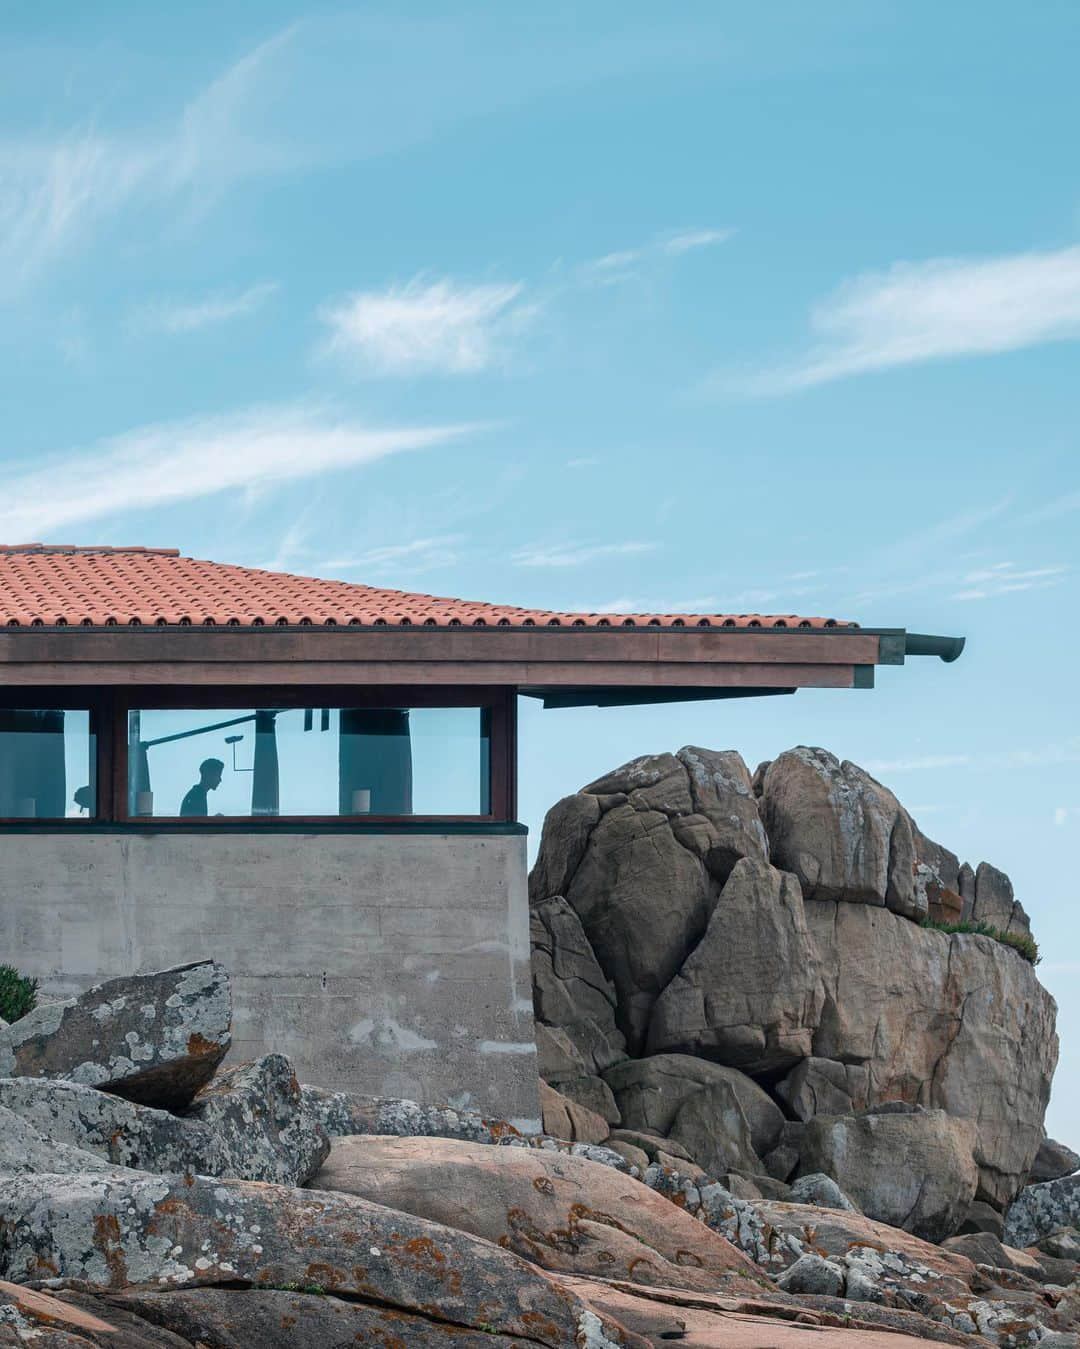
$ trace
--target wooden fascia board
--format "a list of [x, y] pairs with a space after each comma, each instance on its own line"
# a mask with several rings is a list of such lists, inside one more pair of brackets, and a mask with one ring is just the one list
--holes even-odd
[[318, 661], [204, 663], [63, 661], [8, 664], [0, 667], [0, 685], [31, 687], [78, 685], [138, 687], [369, 685], [492, 686], [532, 688], [614, 686], [724, 688], [751, 687], [855, 687], [855, 665], [800, 663], [715, 663], [608, 661], [564, 662], [396, 662]]
[[72, 664], [108, 666], [129, 664], [174, 666], [180, 679], [185, 666], [225, 664], [338, 664], [495, 665], [607, 663], [652, 664], [856, 665], [880, 663], [883, 637], [857, 630], [637, 629], [349, 628], [74, 628], [0, 630], [0, 682], [13, 666]]

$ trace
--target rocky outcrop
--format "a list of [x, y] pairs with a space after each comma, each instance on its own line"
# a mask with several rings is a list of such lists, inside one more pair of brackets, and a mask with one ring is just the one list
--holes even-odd
[[783, 753], [770, 763], [762, 782], [761, 807], [774, 865], [797, 876], [806, 899], [839, 900], [887, 907], [912, 919], [927, 916], [915, 883], [915, 836], [912, 821], [895, 796], [855, 764], [840, 760], [825, 750], [800, 747]]
[[230, 1046], [231, 1003], [227, 971], [217, 962], [204, 961], [151, 974], [112, 979], [66, 1001], [42, 1004], [0, 1034], [0, 1077], [34, 1077], [67, 1080], [107, 1090], [133, 1101], [177, 1108], [185, 1106], [214, 1073]]
[[601, 970], [576, 913], [558, 893], [531, 908], [530, 929], [533, 957], [534, 1010], [538, 1021], [538, 1050], [542, 1064], [541, 1075], [550, 1081], [595, 1074], [626, 1057], [625, 1040], [615, 1024], [615, 992]]
[[740, 1108], [750, 1132], [751, 1145], [758, 1156], [764, 1156], [777, 1144], [784, 1126], [784, 1114], [762, 1087], [740, 1071], [687, 1055], [661, 1054], [638, 1060], [628, 1060], [609, 1070], [605, 1079], [615, 1096], [625, 1128], [666, 1137], [683, 1106], [696, 1094], [708, 1088], [727, 1088]]
[[809, 934], [802, 896], [794, 877], [758, 860], [744, 859], [736, 863], [714, 907], [705, 934], [656, 1001], [648, 1029], [648, 1052], [696, 1053], [757, 1074], [791, 1066], [811, 1052], [814, 1032], [822, 1013], [823, 991], [818, 959]]
[[[643, 1044], [652, 1004], [704, 932], [716, 896], [739, 857], [767, 858], [767, 846], [748, 772], [739, 755], [687, 748], [677, 753], [643, 757], [588, 785], [583, 792], [560, 803], [549, 816], [529, 891], [534, 904], [562, 894], [577, 914], [605, 977], [615, 986], [618, 1026], [635, 1052]], [[647, 925], [650, 941], [641, 943], [638, 933]]]
[[607, 1121], [601, 1116], [569, 1099], [545, 1082], [540, 1083], [540, 1095], [543, 1129], [545, 1134], [564, 1141], [603, 1144], [610, 1133]]
[[488, 1119], [477, 1112], [442, 1106], [422, 1105], [414, 1101], [366, 1096], [356, 1093], [333, 1091], [303, 1083], [301, 1090], [303, 1106], [311, 1118], [324, 1128], [330, 1137], [364, 1134], [444, 1137], [490, 1143], [519, 1134], [513, 1126], [501, 1121]]
[[[203, 1089], [188, 1117], [180, 1118], [166, 1111], [138, 1105], [81, 1084], [28, 1078], [0, 1080], [0, 1106], [13, 1113], [50, 1146], [77, 1149], [81, 1158], [88, 1152], [113, 1165], [164, 1174], [181, 1172], [300, 1185], [312, 1177], [330, 1148], [326, 1132], [301, 1111], [299, 1089], [287, 1060], [278, 1055], [224, 1072], [211, 1087]], [[47, 1164], [35, 1164], [30, 1170], [50, 1170]]]
[[534, 1149], [488, 1147], [449, 1140], [360, 1138], [339, 1140], [315, 1183], [324, 1189], [362, 1196], [377, 1205], [414, 1214], [487, 1239], [549, 1270], [631, 1280], [640, 1284], [715, 1292], [727, 1283], [737, 1288], [757, 1273], [749, 1259], [640, 1182], [582, 1159]]
[[317, 1172], [330, 1151], [329, 1133], [305, 1109], [299, 1084], [287, 1058], [274, 1054], [224, 1070], [197, 1094], [185, 1124], [201, 1124], [220, 1144], [228, 1160], [228, 1170], [213, 1173], [296, 1186], [305, 1184]]
[[1023, 1247], [1033, 1245], [1041, 1239], [1069, 1228], [1080, 1228], [1080, 1174], [1026, 1187], [1008, 1209], [1005, 1220], [1004, 1241], [1009, 1245]]
[[810, 1121], [802, 1138], [800, 1167], [803, 1174], [822, 1173], [832, 1178], [857, 1209], [870, 1218], [935, 1242], [954, 1233], [974, 1196], [979, 1176], [973, 1157], [974, 1132], [970, 1122], [953, 1118], [939, 1110], [925, 1111], [917, 1107], [900, 1110], [885, 1108], [880, 1112], [870, 1112], [857, 1116], [819, 1116]]
[[981, 862], [976, 870], [974, 881], [974, 896], [970, 915], [971, 921], [988, 925], [1000, 931], [1022, 936], [1031, 936], [1030, 920], [1022, 905], [1015, 898], [1012, 883], [1007, 875], [986, 862]]
[[532, 1341], [558, 1349], [577, 1342], [582, 1320], [581, 1304], [512, 1253], [468, 1234], [347, 1195], [234, 1181], [128, 1173], [108, 1176], [15, 1177], [0, 1187], [0, 1221], [6, 1238], [0, 1256], [0, 1276], [19, 1282], [45, 1277], [78, 1281], [90, 1289], [115, 1290], [133, 1286], [167, 1289], [237, 1284], [306, 1286], [314, 1283], [331, 1294], [410, 1313], [421, 1309], [428, 1320]]
[[1080, 1171], [1080, 1154], [1053, 1139], [1043, 1138], [1028, 1177], [1029, 1184], [1033, 1184], [1060, 1179]]
[[[701, 1101], [688, 1112], [677, 1138], [667, 1109], [662, 1124], [632, 1104], [639, 1063], [673, 1056], [740, 1070], [799, 1123], [901, 1101], [972, 1123], [979, 1176], [976, 1200], [1001, 1211], [1029, 1178], [1042, 1138], [1042, 1124], [1056, 1060], [1055, 1006], [1023, 955], [989, 936], [933, 930], [970, 921], [1019, 937], [1030, 928], [1007, 877], [985, 862], [973, 868], [923, 833], [891, 792], [859, 767], [819, 749], [797, 747], [759, 766], [751, 780], [738, 756], [691, 749], [634, 760], [558, 804], [548, 821], [531, 883], [536, 947], [534, 1000], [542, 1021], [540, 1061], [544, 1078], [592, 1108], [599, 1104], [593, 1045], [611, 1054], [610, 1031], [581, 1033], [582, 1024], [613, 1022], [626, 1036], [618, 1051], [633, 1054], [598, 1070], [613, 1092], [625, 1128], [681, 1142], [706, 1169], [726, 1160], [744, 1177], [752, 1171], [718, 1093], [710, 1113]], [[795, 1141], [753, 1137], [754, 1155], [771, 1177], [786, 1182], [800, 1163]], [[567, 967], [589, 971], [587, 977], [553, 978], [554, 914], [566, 929]]]
[[824, 968], [825, 1006], [814, 1036], [814, 1057], [865, 1066], [867, 1104], [901, 1100], [943, 1110], [976, 1126], [975, 1158], [979, 1166], [979, 1196], [1002, 1208], [1021, 1187], [1038, 1150], [1057, 1053], [1054, 1001], [1038, 982], [1033, 967], [1016, 953], [987, 937], [925, 930], [888, 911], [860, 904], [811, 902], [806, 905], [808, 925]]

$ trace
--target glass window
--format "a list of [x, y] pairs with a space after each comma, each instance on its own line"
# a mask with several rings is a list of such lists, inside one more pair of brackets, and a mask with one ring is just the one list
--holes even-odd
[[0, 708], [0, 818], [22, 819], [88, 818], [96, 815], [96, 781], [94, 742], [88, 709], [52, 709]]
[[489, 815], [490, 741], [488, 710], [479, 707], [397, 708], [141, 709], [128, 712], [128, 804], [130, 817], [207, 817]]

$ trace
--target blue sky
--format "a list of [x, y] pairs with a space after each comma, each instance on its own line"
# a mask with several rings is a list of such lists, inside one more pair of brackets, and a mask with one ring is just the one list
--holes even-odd
[[293, 6], [6, 4], [0, 48], [0, 372], [5, 480], [0, 538], [172, 545], [197, 556], [548, 608], [801, 611], [969, 637], [962, 661], [881, 670], [875, 692], [804, 692], [790, 699], [649, 709], [522, 713], [522, 816], [535, 830], [550, 802], [625, 758], [690, 742], [740, 749], [752, 764], [796, 742], [820, 743], [878, 773], [931, 833], [975, 863], [983, 857], [1010, 871], [1047, 954], [1041, 973], [1060, 1001], [1063, 1050], [1050, 1130], [1080, 1146], [1080, 922], [1074, 857], [1080, 837], [1077, 590], [1080, 190], [1075, 141], [1080, 13], [1072, 3], [640, 3]]

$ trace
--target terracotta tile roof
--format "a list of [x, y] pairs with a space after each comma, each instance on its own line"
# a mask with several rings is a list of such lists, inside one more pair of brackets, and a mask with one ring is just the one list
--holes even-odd
[[0, 626], [81, 625], [347, 625], [508, 626], [790, 628], [816, 629], [858, 626], [828, 618], [753, 614], [641, 614], [567, 613], [474, 602], [385, 589], [342, 581], [318, 579], [182, 557], [176, 549], [134, 547], [86, 547], [28, 544], [0, 547]]

